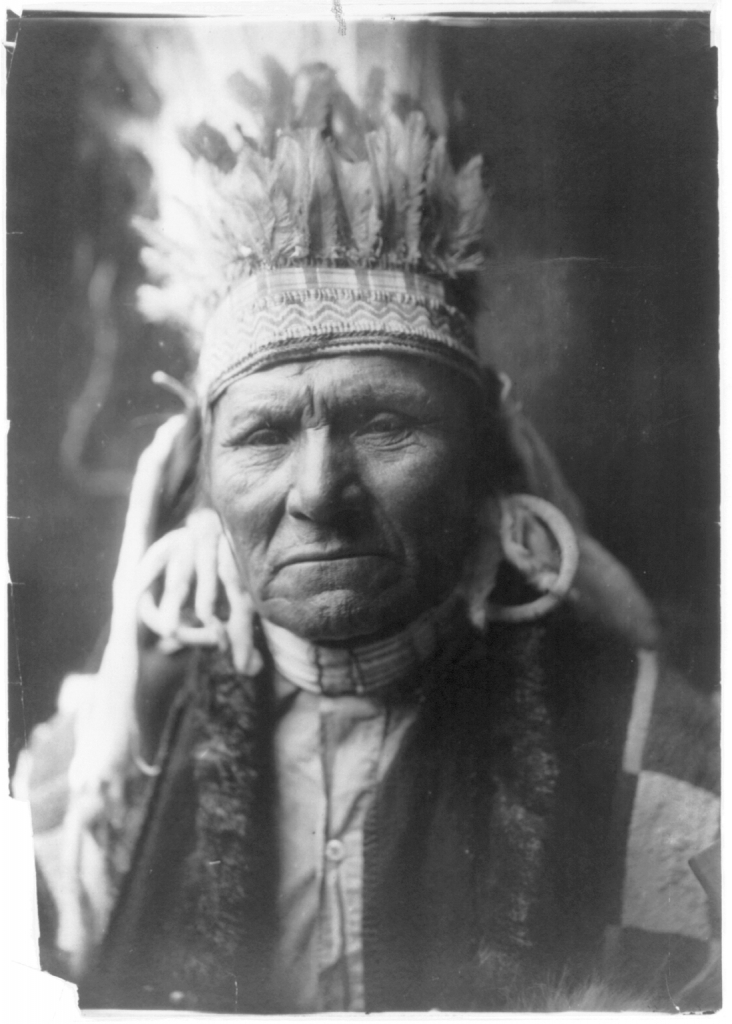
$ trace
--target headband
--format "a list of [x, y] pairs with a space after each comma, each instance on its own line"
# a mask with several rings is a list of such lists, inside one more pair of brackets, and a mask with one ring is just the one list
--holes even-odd
[[352, 354], [384, 354], [418, 356], [456, 368], [478, 383], [480, 379], [470, 323], [456, 308], [446, 303], [443, 284], [425, 277], [400, 271], [321, 267], [292, 267], [257, 273], [236, 287], [223, 301], [208, 323], [199, 357], [198, 378], [199, 394], [204, 403], [211, 404], [236, 380], [257, 371], [286, 362]]

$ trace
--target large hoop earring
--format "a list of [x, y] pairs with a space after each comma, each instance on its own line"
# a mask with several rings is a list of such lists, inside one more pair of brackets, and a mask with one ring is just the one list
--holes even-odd
[[[532, 621], [542, 617], [555, 608], [567, 595], [571, 587], [578, 567], [579, 549], [574, 529], [562, 512], [549, 502], [534, 495], [516, 494], [507, 499], [519, 510], [526, 510], [543, 524], [554, 539], [560, 554], [560, 567], [553, 579], [547, 580], [544, 573], [541, 579], [532, 579], [532, 584], [545, 591], [541, 596], [530, 602], [520, 605], [499, 605], [487, 602], [487, 618], [492, 621], [516, 623]], [[501, 531], [505, 528], [502, 522]]]

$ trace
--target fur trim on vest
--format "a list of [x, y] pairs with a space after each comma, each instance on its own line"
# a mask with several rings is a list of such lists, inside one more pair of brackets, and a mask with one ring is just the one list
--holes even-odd
[[[621, 646], [608, 658], [607, 645], [593, 639], [568, 647], [561, 619], [520, 626], [494, 626], [481, 638], [460, 615], [452, 640], [422, 675], [403, 684], [422, 708], [379, 791], [366, 827], [363, 928], [367, 1010], [514, 1009], [539, 978], [559, 976], [569, 961], [568, 985], [586, 973], [601, 938], [605, 897], [601, 880], [606, 866], [611, 799], [623, 731], [610, 722], [598, 682], [598, 699], [587, 700], [587, 665], [596, 655], [614, 681], [613, 716], [625, 722], [632, 683], [632, 656]], [[273, 781], [268, 666], [258, 678], [236, 676], [225, 656], [204, 654], [191, 661], [187, 682], [171, 714], [170, 738], [129, 873], [95, 967], [81, 990], [84, 1006], [171, 1007], [214, 1011], [263, 1012], [278, 1009], [266, 981], [276, 926], [276, 856], [270, 812]]]

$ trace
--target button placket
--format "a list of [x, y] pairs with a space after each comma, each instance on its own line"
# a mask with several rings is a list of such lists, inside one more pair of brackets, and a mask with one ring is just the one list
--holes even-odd
[[333, 838], [327, 841], [325, 848], [325, 859], [332, 864], [337, 864], [341, 862], [345, 855], [345, 847], [341, 840]]

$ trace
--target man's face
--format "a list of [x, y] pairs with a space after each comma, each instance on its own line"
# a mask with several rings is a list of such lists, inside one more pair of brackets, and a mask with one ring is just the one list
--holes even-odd
[[228, 534], [242, 578], [262, 616], [310, 640], [335, 643], [389, 635], [447, 596], [457, 581], [472, 535], [477, 489], [469, 478], [470, 413], [466, 385], [453, 373], [420, 359], [366, 355], [292, 363], [253, 374], [231, 385], [215, 406], [208, 456], [209, 494]]

